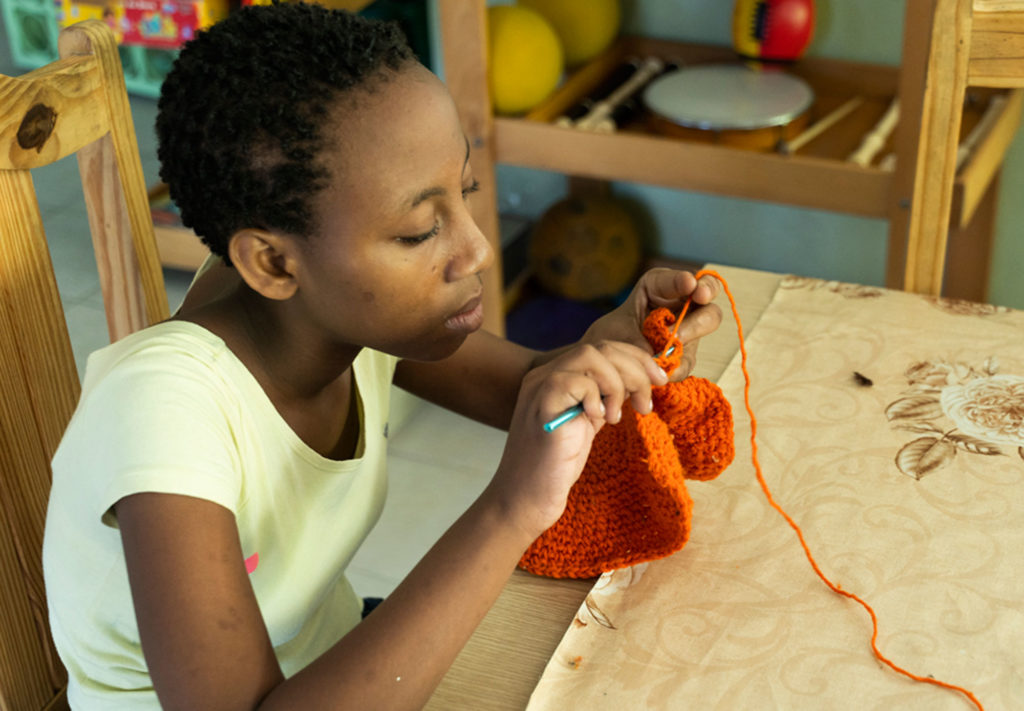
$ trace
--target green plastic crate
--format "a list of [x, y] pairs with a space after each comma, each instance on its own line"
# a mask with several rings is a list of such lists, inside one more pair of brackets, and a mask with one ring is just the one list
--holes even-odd
[[150, 98], [157, 98], [163, 81], [170, 69], [176, 55], [178, 51], [121, 45], [119, 49], [125, 80], [126, 88], [129, 93]]
[[[57, 18], [59, 5], [52, 0], [0, 0], [0, 5], [13, 63], [20, 68], [28, 70], [37, 68], [58, 59], [58, 38], [60, 30]], [[121, 45], [119, 51], [125, 78], [126, 89], [131, 94], [157, 99], [163, 81], [178, 51]]]
[[57, 39], [59, 32], [56, 19], [56, 11], [53, 0], [0, 0], [0, 4], [12, 59], [15, 65], [24, 69], [34, 69], [58, 59]]

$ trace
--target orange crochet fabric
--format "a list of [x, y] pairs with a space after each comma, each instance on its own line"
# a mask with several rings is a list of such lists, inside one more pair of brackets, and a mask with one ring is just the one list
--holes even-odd
[[[714, 382], [692, 377], [652, 389], [653, 412], [643, 417], [627, 405], [618, 424], [604, 426], [596, 435], [586, 467], [570, 492], [563, 516], [533, 543], [519, 562], [523, 569], [543, 576], [586, 578], [611, 570], [667, 556], [681, 549], [688, 539], [691, 525], [692, 504], [684, 479], [709, 480], [719, 475], [732, 461], [734, 454], [732, 412], [728, 402]], [[644, 323], [644, 335], [659, 354], [671, 343], [676, 346], [673, 355], [656, 359], [668, 373], [679, 366], [683, 345], [671, 335], [676, 318], [667, 308], [652, 312]]]

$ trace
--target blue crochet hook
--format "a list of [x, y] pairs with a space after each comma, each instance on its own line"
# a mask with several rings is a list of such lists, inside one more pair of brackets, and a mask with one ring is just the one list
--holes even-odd
[[[559, 427], [580, 415], [583, 411], [583, 407], [582, 402], [568, 409], [550, 421], [544, 424], [543, 429], [547, 432], [552, 432]], [[674, 345], [665, 350], [664, 356], [670, 355], [674, 350]]]

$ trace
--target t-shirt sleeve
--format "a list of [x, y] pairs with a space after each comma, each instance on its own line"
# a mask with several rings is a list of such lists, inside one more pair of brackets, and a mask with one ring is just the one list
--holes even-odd
[[156, 354], [127, 360], [106, 374], [84, 397], [55, 458], [53, 467], [89, 481], [96, 512], [108, 526], [117, 526], [112, 506], [127, 495], [150, 492], [185, 495], [212, 501], [237, 513], [242, 485], [235, 426], [239, 404], [229, 388], [216, 376], [216, 371], [199, 360], [180, 353], [165, 358]]

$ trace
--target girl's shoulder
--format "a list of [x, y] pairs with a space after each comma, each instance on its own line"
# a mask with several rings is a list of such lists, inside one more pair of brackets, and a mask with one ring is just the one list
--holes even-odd
[[88, 356], [83, 382], [83, 390], [89, 390], [100, 381], [141, 372], [172, 374], [182, 370], [195, 376], [204, 373], [222, 376], [241, 365], [221, 338], [198, 324], [180, 320], [168, 320], [140, 330], [92, 353]]

